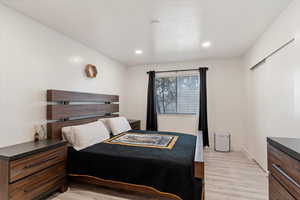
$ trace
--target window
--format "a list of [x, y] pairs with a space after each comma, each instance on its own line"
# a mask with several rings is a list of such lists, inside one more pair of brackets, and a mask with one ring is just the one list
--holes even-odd
[[194, 114], [198, 113], [199, 103], [199, 76], [195, 75], [182, 75], [184, 76], [161, 77], [157, 77], [155, 82], [156, 90], [157, 112], [161, 114]]

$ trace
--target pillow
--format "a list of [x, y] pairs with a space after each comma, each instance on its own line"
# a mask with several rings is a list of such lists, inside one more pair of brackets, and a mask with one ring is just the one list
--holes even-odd
[[70, 127], [63, 127], [62, 130], [62, 136], [63, 140], [67, 141], [69, 144], [73, 144], [75, 140], [74, 137], [73, 130], [72, 126], [68, 126]]
[[118, 117], [114, 118], [109, 118], [108, 120], [108, 124], [113, 134], [113, 135], [117, 135], [117, 134], [125, 132], [132, 129], [129, 123], [125, 117]]
[[109, 138], [110, 135], [103, 122], [99, 121], [95, 122], [82, 125], [67, 127], [62, 128], [63, 138], [69, 142], [73, 147], [74, 149], [78, 151], [93, 145], [101, 142]]
[[112, 131], [109, 125], [108, 120], [112, 118], [103, 118], [98, 120], [103, 122], [103, 123], [106, 127], [110, 134]]

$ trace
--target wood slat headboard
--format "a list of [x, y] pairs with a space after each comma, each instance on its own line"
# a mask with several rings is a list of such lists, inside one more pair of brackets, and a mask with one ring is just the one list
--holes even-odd
[[47, 101], [50, 102], [111, 102], [109, 103], [115, 102], [119, 102], [119, 96], [117, 95], [96, 94], [92, 93], [74, 92], [70, 91], [56, 90], [47, 90]]
[[47, 120], [58, 120], [72, 118], [76, 117], [95, 116], [103, 116], [108, 115], [112, 113], [116, 113], [119, 112], [119, 104], [91, 104], [83, 105], [85, 104], [81, 105], [47, 105]]
[[101, 118], [114, 117], [118, 117], [119, 107], [119, 95], [111, 95], [99, 94], [76, 92], [57, 90], [47, 90], [47, 102], [49, 103], [47, 106], [47, 119], [52, 121], [47, 123], [47, 130], [48, 138], [57, 139], [62, 139], [61, 130], [63, 127], [70, 126], [79, 125], [89, 123], [96, 121]]

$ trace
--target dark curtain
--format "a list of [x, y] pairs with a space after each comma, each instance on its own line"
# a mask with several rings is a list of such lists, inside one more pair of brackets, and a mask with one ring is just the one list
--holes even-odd
[[209, 146], [208, 126], [207, 113], [207, 78], [206, 76], [207, 68], [199, 68], [200, 76], [200, 89], [199, 108], [199, 121], [198, 130], [201, 131], [202, 131], [203, 137], [203, 146]]
[[156, 109], [155, 90], [155, 71], [150, 71], [149, 74], [148, 90], [147, 105], [147, 115], [146, 130], [155, 131], [157, 131], [158, 130], [157, 125], [157, 116]]

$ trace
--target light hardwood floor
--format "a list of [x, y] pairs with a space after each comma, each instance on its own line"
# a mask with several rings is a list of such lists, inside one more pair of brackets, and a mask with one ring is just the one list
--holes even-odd
[[205, 167], [206, 191], [206, 200], [268, 200], [268, 179], [267, 175], [255, 162], [248, 159], [244, 153], [240, 152], [223, 153], [211, 152], [205, 152], [205, 159], [206, 163]]
[[[205, 152], [206, 194], [206, 200], [268, 200], [267, 191], [267, 182], [268, 180], [266, 175], [255, 162], [251, 161], [241, 152], [221, 153], [209, 151]], [[135, 194], [111, 190], [103, 188], [94, 187], [83, 185], [73, 185], [66, 193], [57, 195], [50, 198], [52, 200], [161, 200], [162, 198], [150, 196], [145, 196], [141, 194]]]

